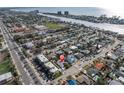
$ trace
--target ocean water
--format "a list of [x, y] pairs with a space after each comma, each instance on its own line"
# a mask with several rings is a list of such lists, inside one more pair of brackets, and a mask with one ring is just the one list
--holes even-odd
[[106, 9], [94, 7], [29, 7], [25, 8], [14, 8], [10, 10], [19, 11], [28, 12], [34, 10], [38, 10], [42, 13], [47, 12], [53, 13], [57, 13], [57, 11], [62, 11], [62, 13], [65, 11], [69, 11], [70, 14], [81, 15], [86, 15], [97, 16], [104, 15], [104, 14], [108, 16], [110, 16], [117, 15], [115, 14], [110, 11], [109, 11]]

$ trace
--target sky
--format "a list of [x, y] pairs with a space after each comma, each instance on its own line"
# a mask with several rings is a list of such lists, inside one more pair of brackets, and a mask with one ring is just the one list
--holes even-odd
[[74, 6], [78, 6], [83, 7], [84, 5], [84, 7], [88, 6], [87, 7], [91, 6], [91, 7], [95, 6], [97, 7], [101, 7], [112, 8], [110, 9], [115, 8], [124, 8], [123, 5], [124, 0], [123, 2], [123, 0], [0, 0], [0, 6], [9, 6], [7, 7], [13, 6], [17, 6], [15, 7], [20, 6], [40, 6], [40, 7], [44, 6], [42, 7], [47, 6], [45, 7], [50, 6], [67, 6], [65, 7]]
[[99, 7], [107, 9], [113, 13], [115, 13], [119, 15], [124, 15], [124, 11], [123, 13], [124, 7], [124, 0], [0, 0], [0, 6], [3, 7]]

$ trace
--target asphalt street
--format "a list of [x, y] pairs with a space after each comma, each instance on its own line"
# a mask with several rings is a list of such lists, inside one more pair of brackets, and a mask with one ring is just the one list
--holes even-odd
[[37, 85], [41, 84], [41, 80], [39, 80], [39, 78], [36, 74], [34, 70], [31, 66], [31, 64], [30, 66], [26, 59], [23, 60], [23, 62], [20, 58], [20, 56], [23, 56], [25, 58], [21, 51], [20, 52], [19, 46], [17, 46], [16, 42], [12, 41], [12, 37], [8, 30], [7, 29], [4, 25], [0, 19], [0, 28], [4, 38], [6, 42], [10, 53], [13, 61], [16, 67], [18, 73], [20, 77], [20, 79], [22, 83], [22, 84], [26, 85], [35, 84], [39, 84]]

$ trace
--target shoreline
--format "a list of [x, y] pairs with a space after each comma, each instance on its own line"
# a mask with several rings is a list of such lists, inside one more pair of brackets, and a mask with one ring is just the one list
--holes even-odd
[[91, 26], [92, 27], [102, 29], [106, 31], [109, 31], [114, 32], [119, 34], [124, 35], [124, 28], [123, 30], [124, 26], [124, 25], [120, 25], [105, 23], [95, 23], [81, 20], [68, 18], [64, 17], [60, 17], [46, 14], [41, 13], [37, 13], [40, 15], [49, 17], [58, 19], [62, 21], [69, 22], [73, 23], [82, 24], [89, 27]]

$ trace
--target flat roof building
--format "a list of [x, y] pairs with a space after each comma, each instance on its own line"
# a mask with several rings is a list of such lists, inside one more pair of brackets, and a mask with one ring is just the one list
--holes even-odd
[[50, 72], [53, 72], [54, 73], [59, 70], [57, 67], [50, 62], [46, 62], [48, 63], [45, 63], [45, 66], [50, 68]]
[[39, 54], [38, 56], [37, 54], [37, 58], [42, 62], [48, 62], [48, 60], [43, 54]]
[[123, 83], [124, 83], [124, 77], [119, 76], [121, 77], [117, 78]]
[[37, 57], [40, 63], [44, 63], [44, 66], [49, 68], [50, 70], [50, 72], [54, 73], [59, 70], [53, 63], [49, 62], [49, 61], [43, 54], [39, 54], [38, 56], [37, 54]]
[[75, 46], [70, 46], [70, 49], [75, 50], [73, 49], [77, 49], [77, 47]]
[[10, 72], [0, 75], [0, 84], [2, 84], [6, 82], [7, 81], [11, 80], [12, 78], [13, 77], [11, 72]]
[[112, 80], [109, 84], [110, 85], [124, 85], [122, 83], [116, 80]]
[[47, 29], [47, 27], [43, 25], [39, 25], [35, 24], [34, 27], [36, 29], [39, 31], [46, 31]]

